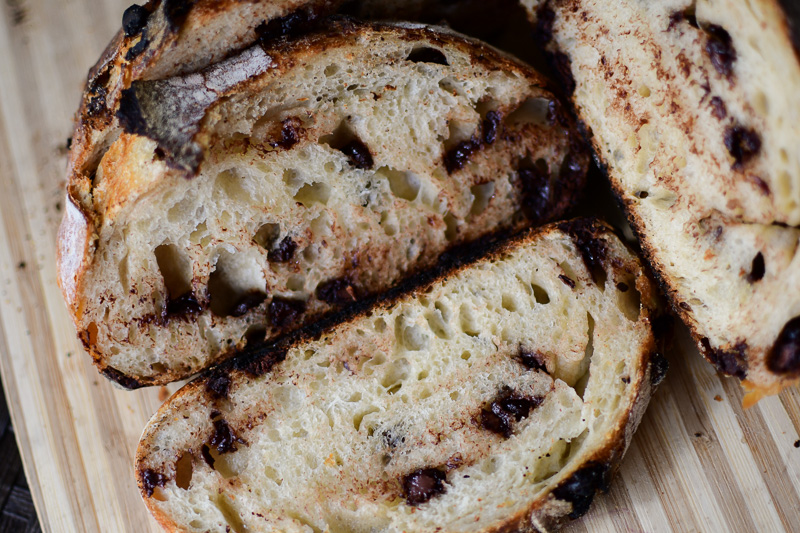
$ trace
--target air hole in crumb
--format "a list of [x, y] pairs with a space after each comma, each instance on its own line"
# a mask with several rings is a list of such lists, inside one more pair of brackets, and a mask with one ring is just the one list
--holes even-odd
[[647, 191], [640, 191], [636, 193], [636, 197], [640, 199], [644, 199], [648, 198], [649, 194]]
[[508, 294], [503, 294], [502, 299], [502, 307], [506, 310], [512, 312], [518, 312], [518, 307], [515, 299], [512, 295]]
[[619, 292], [622, 303], [621, 307], [624, 314], [630, 321], [635, 322], [639, 319], [641, 308], [641, 296], [636, 286], [634, 280], [624, 284], [628, 287], [628, 290]]
[[494, 198], [496, 186], [494, 181], [472, 186], [470, 190], [473, 197], [473, 201], [470, 212], [471, 216], [477, 216], [486, 210], [492, 198]]
[[340, 69], [339, 65], [335, 64], [332, 64], [327, 66], [324, 70], [324, 72], [325, 76], [329, 77], [333, 76], [338, 73]]
[[158, 374], [162, 374], [166, 372], [167, 372], [168, 368], [165, 364], [159, 363], [151, 363], [150, 366], [154, 373]]
[[463, 304], [460, 309], [460, 325], [463, 332], [468, 335], [474, 337], [479, 337], [480, 329], [475, 318], [467, 305]]
[[214, 499], [214, 504], [219, 510], [227, 524], [234, 533], [246, 533], [247, 529], [238, 513], [234, 508], [224, 493], [217, 495]]
[[368, 415], [372, 413], [379, 412], [379, 409], [376, 407], [371, 407], [361, 412], [356, 414], [353, 418], [353, 425], [355, 430], [359, 431], [362, 424], [364, 418]]
[[418, 198], [421, 187], [421, 181], [416, 175], [410, 172], [404, 172], [385, 167], [382, 167], [377, 173], [387, 178], [389, 183], [392, 194], [399, 198], [409, 201], [413, 201]]
[[184, 490], [188, 490], [191, 483], [193, 472], [193, 462], [194, 458], [192, 454], [186, 451], [178, 460], [175, 467], [176, 476], [175, 480], [178, 487]]
[[448, 137], [444, 141], [444, 152], [449, 153], [460, 144], [471, 139], [475, 133], [477, 127], [475, 122], [456, 120], [450, 120], [448, 123]]
[[184, 253], [180, 251], [176, 245], [170, 244], [162, 244], [155, 249], [155, 255], [158, 266], [164, 280], [168, 299], [176, 299], [192, 291], [191, 281], [192, 277], [192, 269], [190, 260]]
[[548, 124], [548, 116], [551, 103], [549, 99], [536, 97], [528, 99], [506, 117], [505, 122], [510, 125], [521, 126], [528, 124], [533, 124], [541, 126]]
[[262, 271], [255, 260], [242, 253], [231, 253], [226, 250], [222, 250], [216, 262], [215, 270], [211, 273], [208, 284], [208, 293], [211, 311], [218, 316], [240, 316], [261, 303], [266, 296], [265, 290], [266, 282]]
[[267, 250], [272, 250], [272, 249], [280, 236], [280, 225], [275, 223], [268, 223], [261, 226], [255, 235], [253, 240], [261, 247]]
[[267, 465], [264, 468], [265, 475], [279, 486], [281, 486], [283, 482], [283, 478], [280, 478], [277, 471], [271, 466]]
[[300, 188], [294, 196], [294, 200], [306, 207], [310, 207], [315, 203], [319, 203], [326, 206], [330, 198], [331, 191], [331, 187], [328, 183], [316, 182], [314, 183], [307, 183]]
[[460, 396], [460, 393], [457, 391], [455, 391], [449, 394], [450, 398], [455, 401], [456, 400], [458, 400]]
[[374, 167], [374, 160], [371, 151], [359, 138], [346, 121], [343, 120], [332, 133], [320, 137], [319, 141], [344, 154], [348, 159], [350, 165], [356, 168], [364, 170]]
[[534, 283], [531, 283], [531, 287], [533, 291], [534, 298], [538, 304], [550, 304], [550, 299], [549, 295], [546, 290], [542, 287]]
[[407, 60], [416, 63], [430, 63], [448, 66], [449, 64], [446, 55], [439, 49], [431, 47], [422, 46], [413, 49], [407, 57]]
[[422, 328], [416, 325], [412, 325], [405, 328], [403, 334], [403, 343], [408, 350], [413, 351], [418, 351], [424, 349], [428, 343], [428, 336], [422, 329]]
[[87, 331], [88, 336], [87, 342], [91, 347], [97, 343], [98, 331], [98, 326], [94, 321], [88, 324], [86, 331]]
[[444, 216], [445, 228], [445, 237], [448, 242], [452, 242], [457, 238], [459, 230], [460, 222], [458, 218], [451, 212], [449, 212]]
[[436, 309], [425, 314], [425, 318], [431, 330], [438, 338], [445, 339], [451, 338], [448, 332], [447, 322], [440, 310]]

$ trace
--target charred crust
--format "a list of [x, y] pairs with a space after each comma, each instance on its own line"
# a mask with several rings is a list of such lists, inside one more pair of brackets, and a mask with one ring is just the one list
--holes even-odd
[[122, 18], [122, 28], [126, 37], [132, 37], [141, 33], [147, 24], [150, 15], [150, 11], [144, 7], [137, 4], [133, 4], [124, 11]]
[[764, 278], [765, 272], [765, 263], [763, 255], [760, 251], [754, 258], [751, 266], [751, 270], [746, 277], [748, 282], [752, 284], [759, 281]]
[[552, 54], [552, 63], [558, 78], [567, 96], [572, 96], [576, 87], [576, 83], [572, 74], [571, 67], [571, 61], [567, 55], [559, 51]]
[[273, 147], [279, 147], [286, 150], [290, 149], [296, 145], [300, 141], [302, 132], [301, 122], [299, 118], [295, 117], [289, 117], [281, 122], [281, 140], [273, 143]]
[[235, 370], [238, 370], [253, 378], [257, 378], [266, 375], [277, 364], [281, 362], [286, 358], [287, 349], [268, 349], [264, 352], [260, 347], [253, 350], [246, 350], [243, 354], [236, 358], [232, 359], [231, 367]]
[[294, 324], [300, 320], [306, 310], [307, 304], [301, 300], [295, 300], [278, 297], [274, 297], [268, 307], [268, 315], [271, 325], [276, 328], [283, 328]]
[[214, 399], [227, 399], [230, 390], [231, 380], [230, 376], [225, 372], [218, 372], [216, 373], [212, 373], [205, 382], [205, 389]]
[[415, 471], [403, 477], [402, 482], [403, 493], [408, 505], [414, 506], [418, 506], [428, 501], [432, 498], [446, 492], [446, 472], [438, 468], [423, 468]]
[[106, 378], [116, 383], [127, 390], [134, 390], [143, 387], [145, 384], [136, 379], [129, 376], [110, 366], [107, 366], [100, 371]]
[[775, 373], [795, 376], [800, 375], [800, 315], [787, 322], [781, 331], [773, 346], [767, 355], [766, 363], [769, 370]]
[[125, 59], [127, 61], [131, 61], [133, 60], [146, 50], [150, 43], [149, 39], [143, 34], [139, 41], [126, 52]]
[[578, 249], [587, 268], [594, 282], [599, 283], [605, 272], [605, 264], [607, 253], [606, 241], [597, 237], [605, 229], [594, 221], [585, 219], [580, 219], [563, 223], [557, 227], [571, 236], [575, 245]]
[[576, 519], [584, 515], [589, 509], [597, 490], [607, 492], [609, 487], [611, 470], [611, 463], [605, 463], [591, 462], [575, 472], [568, 478], [559, 484], [551, 493], [558, 499], [572, 503], [572, 510], [568, 516], [572, 519]]
[[291, 38], [296, 37], [312, 29], [316, 18], [314, 14], [303, 9], [299, 9], [282, 17], [263, 22], [256, 28], [256, 32], [259, 42], [263, 46], [268, 45], [272, 41], [283, 38]]
[[712, 64], [718, 72], [725, 77], [730, 78], [733, 71], [733, 65], [737, 56], [730, 35], [725, 29], [717, 25], [711, 24], [703, 27], [707, 35], [707, 41], [705, 49], [711, 60]]
[[177, 32], [182, 26], [192, 9], [197, 0], [163, 0], [162, 2], [164, 17], [172, 32]]
[[550, 7], [548, 2], [544, 2], [538, 9], [536, 17], [536, 24], [534, 28], [534, 38], [540, 46], [544, 46], [551, 42], [553, 34], [553, 26], [555, 18], [555, 13]]
[[650, 378], [650, 382], [653, 387], [655, 387], [661, 384], [665, 378], [669, 368], [669, 363], [668, 361], [661, 351], [654, 351], [651, 357]]
[[167, 478], [165, 475], [150, 469], [144, 469], [139, 472], [142, 487], [147, 497], [152, 497], [156, 487], [162, 487], [166, 484]]
[[708, 338], [704, 337], [700, 341], [700, 350], [704, 357], [708, 360], [722, 373], [742, 379], [745, 379], [747, 375], [747, 363], [745, 355], [747, 350], [747, 345], [743, 340], [732, 347], [728, 348], [712, 348]]

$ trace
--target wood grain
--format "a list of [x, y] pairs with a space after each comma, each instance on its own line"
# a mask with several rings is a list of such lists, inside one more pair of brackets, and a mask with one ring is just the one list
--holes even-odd
[[[86, 72], [118, 27], [128, 0], [7, 0], [0, 5], [0, 119], [0, 367], [29, 485], [43, 531], [141, 531], [155, 528], [139, 498], [132, 476], [132, 457], [142, 428], [160, 403], [158, 390], [122, 392], [98, 375], [77, 340], [55, 281], [55, 237], [62, 210], [66, 143]], [[800, 526], [800, 394], [797, 388], [765, 400], [746, 412], [741, 409], [742, 392], [736, 382], [718, 377], [697, 353], [683, 333], [670, 358], [672, 370], [654, 398], [610, 493], [597, 499], [590, 513], [568, 529], [572, 531], [797, 531]]]

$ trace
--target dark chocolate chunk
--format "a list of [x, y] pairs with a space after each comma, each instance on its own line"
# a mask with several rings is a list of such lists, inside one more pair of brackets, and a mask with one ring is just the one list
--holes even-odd
[[414, 49], [408, 56], [406, 60], [417, 63], [433, 63], [448, 66], [449, 64], [446, 55], [437, 48], [429, 47], [421, 47]]
[[138, 42], [128, 50], [125, 56], [125, 61], [131, 61], [137, 57], [148, 47], [150, 43], [148, 39], [143, 35]]
[[669, 363], [665, 356], [660, 351], [656, 351], [651, 355], [650, 381], [652, 386], [657, 386], [663, 381], [669, 368]]
[[596, 237], [594, 225], [592, 221], [588, 219], [579, 219], [563, 223], [558, 226], [561, 230], [567, 233], [572, 237], [573, 241], [580, 252], [584, 262], [594, 282], [598, 285], [605, 277], [606, 244], [605, 241]]
[[508, 438], [513, 434], [513, 424], [528, 416], [531, 410], [536, 408], [543, 402], [543, 398], [539, 397], [525, 397], [512, 392], [506, 389], [486, 408], [481, 412], [481, 425], [483, 428]]
[[502, 118], [500, 114], [496, 111], [490, 111], [486, 113], [485, 118], [482, 123], [482, 135], [484, 143], [490, 145], [494, 143], [496, 139], [499, 125]]
[[718, 72], [726, 77], [730, 77], [736, 57], [736, 52], [732, 44], [731, 38], [728, 32], [723, 28], [717, 25], [712, 24], [704, 27], [708, 37], [705, 49], [709, 55], [713, 65]]
[[724, 139], [725, 146], [734, 159], [733, 169], [739, 169], [751, 159], [760, 152], [761, 144], [761, 139], [757, 132], [751, 129], [738, 125], [726, 128]]
[[303, 32], [305, 28], [315, 17], [301, 9], [285, 16], [261, 23], [256, 29], [260, 44], [264, 45], [268, 45], [270, 41], [285, 37], [293, 37], [298, 35]]
[[290, 149], [300, 141], [300, 120], [295, 117], [291, 117], [282, 121], [281, 136], [281, 140], [273, 145], [287, 150]]
[[481, 144], [477, 139], [471, 138], [472, 139], [462, 141], [444, 155], [444, 161], [445, 167], [449, 175], [463, 168], [475, 152], [480, 148]]
[[228, 397], [231, 381], [230, 377], [226, 372], [221, 371], [213, 373], [207, 380], [205, 386], [206, 390], [214, 397], [220, 399], [224, 399]]
[[544, 355], [536, 352], [531, 352], [524, 349], [521, 349], [519, 353], [519, 361], [528, 369], [533, 370], [537, 370], [549, 373], [546, 367]]
[[214, 469], [215, 460], [211, 454], [209, 446], [207, 444], [203, 444], [201, 448], [201, 454], [204, 460], [210, 468]]
[[760, 251], [753, 259], [750, 273], [747, 274], [747, 279], [750, 283], [754, 283], [759, 281], [764, 278], [765, 272], [765, 264], [763, 255]]
[[770, 371], [781, 374], [800, 374], [800, 315], [786, 323], [779, 335], [774, 345], [767, 355], [767, 366]]
[[263, 292], [254, 290], [255, 291], [250, 291], [242, 295], [230, 311], [229, 316], [235, 317], [239, 317], [243, 316], [253, 309], [257, 307], [266, 300], [267, 295]]
[[565, 275], [559, 275], [558, 278], [566, 285], [573, 289], [574, 289], [576, 285], [574, 280]]
[[551, 192], [550, 180], [547, 172], [534, 165], [532, 168], [523, 168], [518, 171], [522, 193], [522, 208], [523, 212], [530, 221], [535, 223], [544, 221], [549, 215]]
[[135, 4], [133, 4], [124, 11], [122, 19], [122, 27], [126, 37], [131, 37], [139, 34], [147, 24], [150, 13], [145, 7]]
[[568, 516], [573, 519], [577, 519], [588, 511], [597, 490], [607, 492], [609, 485], [610, 464], [593, 462], [577, 471], [553, 490], [553, 494], [557, 499], [572, 502], [572, 511]]
[[727, 110], [724, 102], [719, 96], [715, 96], [711, 98], [710, 103], [712, 107], [712, 115], [719, 120], [724, 120], [727, 116]]
[[373, 168], [374, 162], [369, 148], [362, 142], [358, 139], [354, 138], [339, 150], [347, 156], [352, 166], [356, 168], [365, 170]]
[[292, 259], [297, 248], [297, 244], [288, 235], [272, 250], [268, 254], [268, 261], [276, 263], [288, 263]]
[[283, 361], [286, 356], [286, 350], [272, 350], [265, 353], [264, 352], [246, 353], [234, 359], [233, 368], [241, 371], [254, 378], [260, 377], [266, 374], [277, 364]]
[[446, 482], [446, 473], [442, 470], [435, 468], [428, 468], [426, 469], [420, 469], [404, 477], [402, 481], [403, 493], [408, 504], [412, 506], [417, 506], [426, 502], [435, 496], [442, 494], [446, 491], [445, 480]]
[[215, 411], [211, 413], [213, 421], [214, 430], [208, 442], [209, 446], [215, 448], [220, 454], [237, 451], [237, 443], [245, 444], [245, 441], [237, 437], [226, 421], [221, 417], [220, 413]]
[[306, 302], [299, 300], [294, 300], [278, 297], [274, 297], [268, 308], [268, 314], [271, 326], [281, 328], [295, 324], [306, 311]]
[[166, 310], [166, 317], [174, 317], [187, 318], [192, 315], [198, 314], [202, 311], [202, 307], [196, 298], [193, 292], [188, 292], [176, 298], [171, 298], [167, 301]]
[[354, 286], [345, 278], [339, 278], [320, 283], [317, 287], [316, 292], [317, 298], [327, 303], [334, 304], [344, 304], [356, 301], [357, 297]]
[[156, 487], [163, 487], [167, 480], [166, 476], [151, 469], [145, 469], [141, 474], [142, 485], [147, 496], [147, 497], [151, 497]]
[[709, 339], [704, 337], [700, 342], [700, 349], [702, 354], [721, 372], [727, 375], [735, 376], [740, 379], [745, 379], [747, 372], [747, 364], [744, 356], [747, 346], [745, 342], [740, 342], [731, 348], [727, 349], [715, 349], [711, 347]]

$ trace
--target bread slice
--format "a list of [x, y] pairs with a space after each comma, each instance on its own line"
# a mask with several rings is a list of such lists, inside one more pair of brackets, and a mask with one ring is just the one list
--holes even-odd
[[775, 1], [708, 1], [620, 2], [588, 0], [566, 3], [525, 1], [570, 90], [581, 118], [593, 135], [592, 142], [642, 241], [643, 250], [666, 287], [676, 311], [691, 328], [703, 355], [722, 372], [743, 379], [746, 387], [755, 390], [746, 403], [798, 381], [800, 369], [800, 256], [797, 252], [800, 229], [800, 65], [783, 12]]
[[589, 157], [574, 124], [536, 71], [488, 47], [445, 30], [416, 25], [370, 25], [331, 19], [321, 29], [293, 39], [269, 40], [194, 74], [163, 80], [133, 82], [119, 99], [117, 132], [103, 152], [70, 176], [70, 201], [60, 235], [59, 281], [85, 346], [105, 375], [128, 388], [180, 380], [217, 362], [249, 339], [271, 339], [335, 308], [388, 288], [399, 280], [433, 264], [442, 251], [497, 231], [512, 230], [562, 216], [583, 184]]
[[441, 272], [432, 280], [358, 311], [330, 329], [316, 328], [267, 351], [242, 355], [181, 389], [151, 418], [138, 447], [136, 465], [137, 484], [150, 511], [166, 531], [546, 531], [587, 511], [597, 489], [606, 490], [657, 384], [665, 376], [665, 360], [656, 354], [651, 322], [656, 305], [654, 288], [637, 259], [603, 223], [579, 220], [524, 233], [474, 262]]

